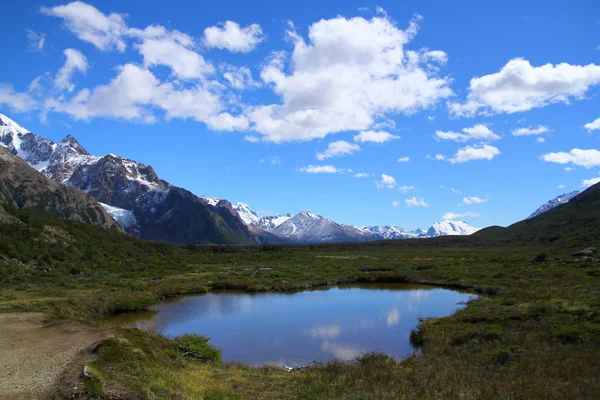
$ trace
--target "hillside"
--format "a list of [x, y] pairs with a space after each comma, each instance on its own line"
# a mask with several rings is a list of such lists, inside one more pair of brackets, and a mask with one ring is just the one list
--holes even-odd
[[596, 242], [600, 240], [600, 184], [596, 184], [568, 201], [554, 208], [535, 217], [518, 222], [505, 228], [491, 227], [484, 229], [474, 234], [473, 238], [498, 240], [508, 242], [533, 243], [550, 243], [559, 242], [565, 245]]
[[111, 229], [121, 230], [121, 228], [95, 199], [72, 187], [67, 187], [47, 178], [32, 168], [20, 158], [14, 155], [6, 147], [0, 147], [0, 204], [7, 204], [17, 208], [28, 209], [66, 220], [88, 223]]

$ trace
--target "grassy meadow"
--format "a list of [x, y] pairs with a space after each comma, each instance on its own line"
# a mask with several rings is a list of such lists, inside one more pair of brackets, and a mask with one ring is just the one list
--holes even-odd
[[[43, 311], [57, 319], [74, 319], [107, 329], [109, 337], [95, 349], [96, 359], [88, 365], [91, 375], [80, 398], [214, 399], [446, 399], [594, 399], [600, 390], [600, 261], [570, 257], [571, 252], [595, 243], [566, 240], [534, 240], [522, 244], [485, 237], [451, 238], [305, 246], [174, 246], [144, 241], [87, 225], [64, 222], [25, 211], [6, 208], [0, 221], [0, 312]], [[104, 320], [108, 314], [143, 309], [166, 297], [225, 288], [250, 291], [299, 290], [315, 286], [358, 281], [363, 282], [409, 282], [464, 289], [480, 296], [463, 310], [445, 318], [424, 320], [411, 335], [412, 344], [420, 349], [419, 354], [398, 362], [382, 354], [366, 354], [351, 363], [334, 362], [300, 371], [222, 363], [214, 350], [201, 338], [192, 338], [183, 345], [156, 334], [112, 327]], [[190, 345], [199, 352], [208, 355], [200, 359], [189, 354]]]

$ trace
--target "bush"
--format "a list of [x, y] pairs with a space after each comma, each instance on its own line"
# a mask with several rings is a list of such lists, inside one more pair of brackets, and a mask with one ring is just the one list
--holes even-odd
[[207, 362], [221, 362], [221, 351], [208, 344], [209, 338], [203, 335], [191, 334], [185, 334], [185, 335], [174, 338], [175, 342], [185, 355]]
[[545, 262], [548, 258], [548, 256], [546, 252], [541, 252], [543, 253], [540, 253], [533, 258], [532, 262], [537, 263]]

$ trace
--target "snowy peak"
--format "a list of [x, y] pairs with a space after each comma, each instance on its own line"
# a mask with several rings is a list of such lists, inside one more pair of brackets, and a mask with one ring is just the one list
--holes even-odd
[[360, 228], [361, 229], [370, 232], [379, 236], [384, 239], [396, 239], [417, 238], [425, 232], [421, 230], [413, 231], [406, 230], [400, 227], [396, 226], [368, 226]]
[[248, 205], [244, 203], [238, 202], [233, 207], [237, 212], [244, 223], [248, 225], [253, 225], [257, 223], [261, 218], [256, 212], [250, 209]]
[[531, 219], [548, 211], [562, 204], [566, 203], [580, 193], [579, 191], [574, 191], [569, 193], [563, 194], [549, 201], [541, 206], [532, 213], [527, 219]]
[[15, 134], [19, 134], [23, 135], [30, 132], [29, 131], [8, 117], [4, 114], [0, 114], [0, 134], [3, 134], [5, 132], [14, 132]]
[[89, 154], [83, 147], [75, 138], [75, 137], [70, 134], [69, 134], [58, 143], [58, 146], [62, 147], [66, 147], [75, 152], [76, 153], [83, 155], [89, 155]]
[[465, 222], [461, 221], [446, 220], [441, 222], [435, 223], [427, 230], [427, 236], [430, 237], [446, 236], [451, 235], [470, 235], [481, 229], [479, 228], [471, 226]]

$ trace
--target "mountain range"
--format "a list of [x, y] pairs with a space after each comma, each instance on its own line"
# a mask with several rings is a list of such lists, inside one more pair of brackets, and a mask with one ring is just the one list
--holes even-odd
[[[316, 243], [369, 241], [387, 239], [426, 238], [451, 235], [470, 235], [480, 230], [464, 222], [447, 220], [435, 223], [427, 229], [407, 230], [397, 226], [372, 226], [360, 227], [341, 224], [309, 211], [303, 211], [295, 215], [262, 216], [243, 203], [232, 204], [226, 200], [213, 197], [198, 196], [183, 188], [172, 185], [159, 177], [151, 166], [113, 154], [102, 156], [91, 155], [72, 135], [68, 135], [58, 143], [32, 133], [5, 115], [0, 114], [0, 144], [27, 163], [45, 177], [68, 187], [73, 187], [96, 199], [108, 214], [128, 233], [145, 239], [176, 243]], [[559, 197], [546, 203], [532, 214], [531, 218], [566, 202], [579, 192], [573, 192]]]

